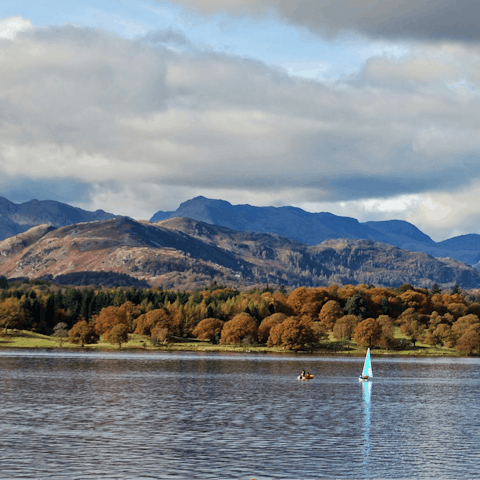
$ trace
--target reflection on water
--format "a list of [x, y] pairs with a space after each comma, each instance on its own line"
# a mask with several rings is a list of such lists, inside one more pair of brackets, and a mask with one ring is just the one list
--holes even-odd
[[363, 438], [363, 456], [364, 478], [370, 478], [369, 466], [370, 464], [370, 429], [371, 423], [370, 414], [370, 410], [372, 387], [372, 381], [365, 381], [361, 382], [362, 388], [364, 410], [363, 415], [364, 424], [363, 427], [364, 431]]
[[[410, 359], [374, 358], [376, 382], [357, 382], [363, 358], [288, 357], [211, 354], [163, 354], [24, 352], [0, 351], [0, 394], [2, 410], [0, 417], [0, 478], [63, 478], [257, 478], [423, 478], [428, 477], [457, 478], [476, 477], [480, 445], [480, 408], [477, 399], [480, 382], [480, 361], [470, 359]], [[315, 373], [315, 380], [300, 383], [295, 378], [302, 369]]]

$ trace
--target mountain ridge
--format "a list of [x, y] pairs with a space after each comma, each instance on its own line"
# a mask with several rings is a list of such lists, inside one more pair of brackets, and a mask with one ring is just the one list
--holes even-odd
[[13, 236], [26, 231], [33, 227], [46, 224], [56, 227], [69, 225], [81, 222], [98, 221], [116, 217], [116, 215], [100, 210], [92, 212], [64, 203], [51, 200], [44, 200], [40, 201], [35, 199], [18, 204], [10, 201], [4, 197], [0, 197], [0, 240]]
[[403, 220], [368, 221], [363, 223], [352, 217], [338, 216], [328, 212], [313, 213], [307, 212], [297, 207], [257, 207], [249, 205], [233, 205], [224, 200], [209, 199], [201, 195], [180, 204], [179, 208], [172, 212], [159, 211], [149, 220], [153, 222], [176, 217], [186, 217], [207, 223], [224, 226], [241, 231], [259, 231], [279, 234], [291, 239], [310, 245], [317, 245], [328, 239], [344, 238], [372, 240], [376, 242], [384, 243], [407, 250], [423, 252], [436, 257], [449, 257], [480, 268], [480, 235], [472, 234], [452, 238], [437, 243], [414, 225]]

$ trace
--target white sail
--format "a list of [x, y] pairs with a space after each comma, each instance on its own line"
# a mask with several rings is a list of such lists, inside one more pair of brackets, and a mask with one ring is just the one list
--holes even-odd
[[364, 376], [373, 377], [373, 373], [372, 369], [370, 352], [370, 348], [368, 348], [363, 368], [362, 372], [362, 376]]

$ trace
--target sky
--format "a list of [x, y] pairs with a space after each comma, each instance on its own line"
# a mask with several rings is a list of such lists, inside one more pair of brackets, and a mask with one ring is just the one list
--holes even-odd
[[296, 206], [311, 212], [325, 211], [364, 220], [406, 219], [437, 241], [463, 234], [480, 232], [480, 4], [472, 0], [175, 0], [169, 2], [157, 0], [1, 0], [0, 11], [0, 195], [18, 203], [32, 199], [61, 201], [89, 210], [101, 210], [147, 220], [157, 211], [175, 210], [181, 203], [198, 195], [258, 206]]

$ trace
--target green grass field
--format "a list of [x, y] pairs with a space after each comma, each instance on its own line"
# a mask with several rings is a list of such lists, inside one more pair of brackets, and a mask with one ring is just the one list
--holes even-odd
[[[214, 345], [210, 342], [192, 339], [175, 339], [165, 345], [153, 345], [148, 337], [130, 334], [128, 343], [122, 345], [121, 350], [175, 351], [225, 352], [266, 353], [294, 353], [281, 348], [270, 348], [262, 346], [245, 345], [241, 346], [225, 345]], [[96, 344], [87, 345], [83, 347], [63, 341], [61, 346], [58, 338], [28, 331], [18, 330], [10, 330], [5, 334], [3, 330], [0, 336], [0, 348], [72, 349], [77, 350], [93, 349], [106, 350], [119, 350], [119, 346], [100, 341]], [[372, 350], [372, 356], [385, 355], [408, 356], [440, 356], [457, 357], [464, 356], [457, 350], [444, 347], [435, 348], [417, 341], [416, 346], [401, 350], [388, 350], [376, 349]], [[366, 349], [357, 346], [354, 341], [343, 341], [337, 340], [330, 334], [330, 338], [323, 343], [321, 348], [312, 352], [319, 354], [330, 354], [354, 356], [364, 356]], [[396, 329], [394, 333], [397, 338], [406, 338]]]

